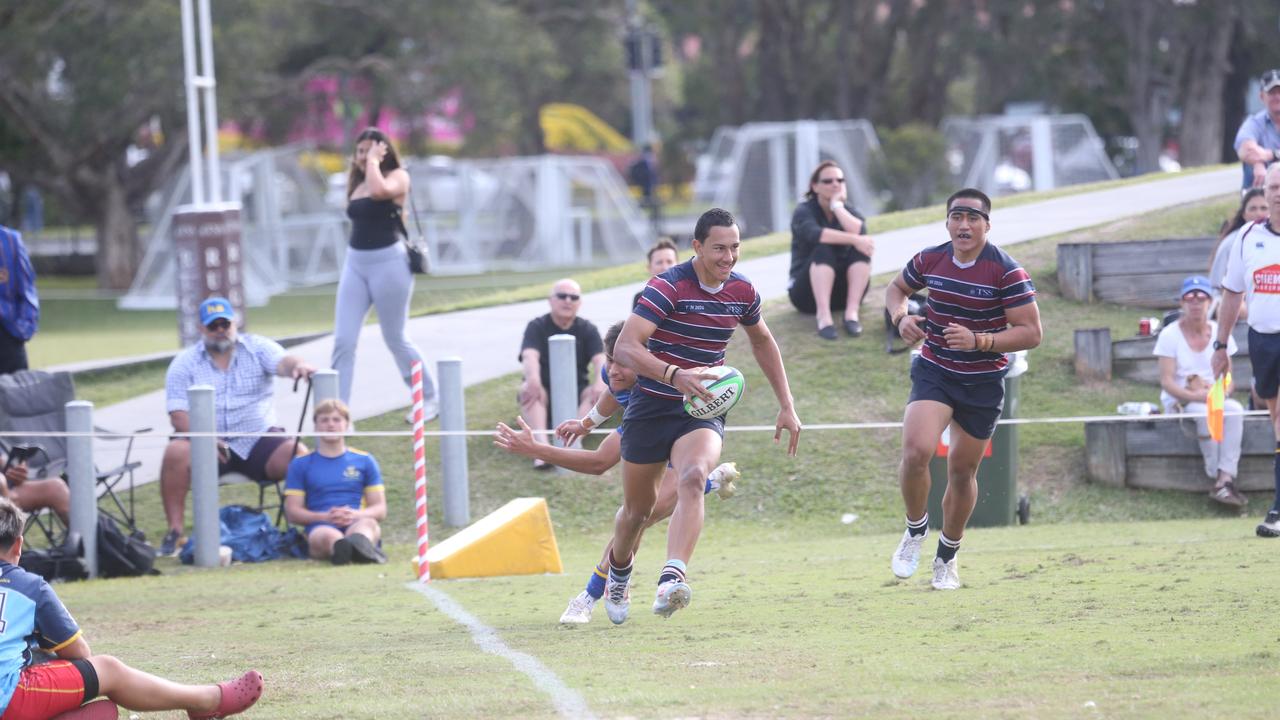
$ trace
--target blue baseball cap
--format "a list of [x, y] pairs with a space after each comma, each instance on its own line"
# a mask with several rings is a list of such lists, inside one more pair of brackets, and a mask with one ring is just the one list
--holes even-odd
[[1194, 275], [1186, 278], [1182, 283], [1179, 298], [1185, 297], [1189, 293], [1198, 291], [1203, 293], [1210, 297], [1213, 296], [1212, 288], [1208, 278], [1200, 275]]
[[207, 326], [216, 319], [225, 319], [232, 323], [235, 323], [235, 314], [231, 303], [227, 298], [215, 296], [209, 298], [202, 302], [199, 308], [200, 321], [202, 325]]

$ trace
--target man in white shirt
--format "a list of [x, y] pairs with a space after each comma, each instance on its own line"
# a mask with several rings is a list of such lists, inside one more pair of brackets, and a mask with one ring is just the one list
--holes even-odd
[[[1223, 281], [1223, 298], [1219, 313], [1219, 322], [1213, 346], [1212, 367], [1216, 378], [1231, 368], [1228, 348], [1229, 335], [1236, 322], [1243, 297], [1248, 303], [1249, 351], [1254, 378], [1254, 390], [1268, 408], [1276, 436], [1280, 438], [1280, 357], [1280, 227], [1280, 164], [1272, 164], [1267, 171], [1263, 188], [1272, 220], [1256, 222], [1243, 227], [1231, 248]], [[1280, 441], [1277, 441], [1276, 492], [1272, 507], [1255, 531], [1262, 537], [1280, 537]]]

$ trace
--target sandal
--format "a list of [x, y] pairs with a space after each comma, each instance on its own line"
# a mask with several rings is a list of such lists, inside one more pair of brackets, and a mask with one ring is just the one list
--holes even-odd
[[264, 687], [264, 681], [262, 676], [257, 670], [250, 670], [237, 679], [216, 684], [222, 693], [217, 709], [209, 713], [202, 713], [188, 712], [189, 720], [202, 720], [218, 718], [223, 718], [243, 712], [255, 704], [261, 695]]

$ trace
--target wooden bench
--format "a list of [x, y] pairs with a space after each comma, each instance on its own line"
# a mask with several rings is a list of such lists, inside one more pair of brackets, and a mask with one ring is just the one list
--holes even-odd
[[[1165, 419], [1148, 421], [1116, 420], [1090, 421], [1085, 424], [1087, 477], [1091, 482], [1120, 487], [1208, 492], [1215, 482], [1205, 474], [1193, 423], [1190, 418], [1182, 420]], [[1236, 485], [1240, 491], [1265, 491], [1274, 489], [1275, 438], [1268, 417], [1245, 417], [1242, 453]]]
[[[1112, 341], [1109, 328], [1075, 329], [1075, 371], [1079, 379], [1108, 381], [1114, 378], [1121, 378], [1159, 386], [1158, 358], [1153, 353], [1156, 341], [1156, 336], [1141, 336]], [[1232, 331], [1238, 350], [1232, 357], [1232, 374], [1236, 390], [1246, 390], [1252, 381], [1251, 364], [1248, 354], [1248, 325], [1240, 321]]]
[[1165, 309], [1175, 306], [1182, 281], [1189, 275], [1206, 275], [1210, 262], [1210, 254], [1218, 245], [1215, 237], [1107, 243], [1064, 243], [1057, 246], [1057, 274], [1060, 291], [1065, 298], [1083, 302], [1107, 302], [1129, 306]]

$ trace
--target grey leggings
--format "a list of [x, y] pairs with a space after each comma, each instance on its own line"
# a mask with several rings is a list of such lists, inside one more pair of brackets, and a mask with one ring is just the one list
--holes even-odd
[[[412, 362], [422, 360], [422, 354], [406, 333], [409, 304], [413, 288], [413, 276], [408, 267], [407, 255], [402, 243], [398, 242], [391, 246], [372, 250], [348, 249], [338, 288], [335, 309], [335, 336], [331, 365], [339, 373], [339, 394], [344, 402], [350, 403], [356, 350], [360, 332], [371, 307], [376, 307], [384, 341], [392, 354], [406, 386], [410, 382]], [[435, 398], [434, 382], [424, 362], [423, 381], [424, 402]]]

